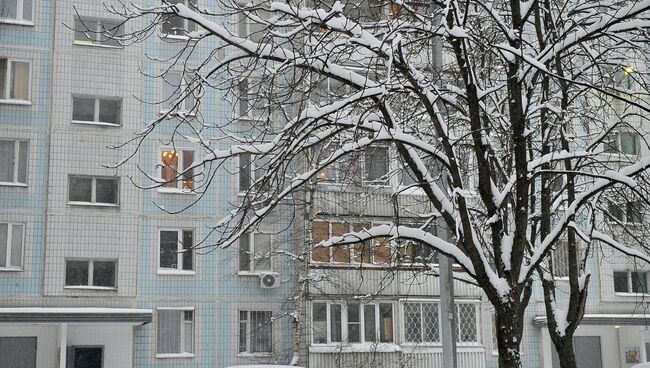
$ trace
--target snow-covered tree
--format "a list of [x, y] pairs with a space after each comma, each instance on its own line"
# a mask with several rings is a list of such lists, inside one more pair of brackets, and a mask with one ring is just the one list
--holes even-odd
[[[549, 0], [392, 2], [373, 0], [284, 2], [267, 0], [242, 3], [230, 0], [200, 2], [166, 0], [143, 8], [126, 3], [108, 8], [128, 20], [123, 42], [140, 42], [149, 37], [162, 37], [185, 46], [163, 63], [166, 67], [157, 78], [168, 78], [170, 70], [183, 71], [183, 80], [168, 101], [147, 101], [171, 106], [131, 141], [138, 146], [157, 131], [183, 131], [183, 137], [203, 146], [210, 154], [179, 170], [175, 181], [197, 175], [196, 191], [211, 183], [204, 169], [236, 160], [255, 164], [248, 191], [215, 229], [221, 236], [216, 246], [227, 247], [269, 215], [278, 205], [333, 174], [332, 167], [347, 167], [345, 183], [362, 185], [357, 156], [379, 147], [388, 147], [396, 164], [389, 175], [412, 178], [395, 186], [394, 197], [419, 190], [432, 210], [414, 214], [425, 225], [415, 226], [398, 221], [329, 239], [320, 246], [334, 246], [375, 238], [407, 239], [421, 242], [454, 259], [469, 279], [480, 287], [495, 308], [500, 367], [520, 367], [519, 349], [524, 315], [536, 278], [543, 284], [550, 333], [564, 367], [576, 366], [571, 339], [583, 315], [589, 277], [586, 260], [596, 247], [606, 246], [646, 262], [645, 241], [628, 228], [629, 216], [643, 217], [643, 207], [649, 204], [646, 170], [650, 165], [647, 143], [643, 140], [648, 104], [646, 43], [650, 26], [650, 1], [588, 1]], [[241, 119], [217, 122], [201, 119], [201, 102], [206, 89], [221, 92]], [[555, 277], [560, 274], [570, 279], [569, 300], [557, 300]], [[451, 240], [428, 230], [432, 221], [442, 222], [452, 232]], [[193, 63], [195, 51], [210, 47], [206, 58]], [[151, 175], [150, 187], [162, 186], [165, 180]], [[631, 210], [618, 208], [622, 198], [635, 204]], [[567, 264], [559, 265], [555, 254], [562, 253]]]

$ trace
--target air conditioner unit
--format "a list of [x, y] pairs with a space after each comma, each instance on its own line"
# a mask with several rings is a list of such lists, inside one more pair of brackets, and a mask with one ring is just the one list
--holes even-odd
[[279, 274], [275, 272], [263, 272], [259, 274], [260, 280], [260, 284], [261, 288], [277, 288], [279, 285]]

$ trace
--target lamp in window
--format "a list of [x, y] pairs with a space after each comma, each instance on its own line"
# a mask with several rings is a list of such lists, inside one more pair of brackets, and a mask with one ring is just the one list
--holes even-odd
[[177, 185], [175, 180], [174, 180], [177, 175], [178, 163], [178, 152], [174, 150], [163, 150], [161, 156], [162, 154], [162, 161], [163, 165], [162, 170], [162, 178], [165, 182], [164, 187], [170, 187], [175, 188]]

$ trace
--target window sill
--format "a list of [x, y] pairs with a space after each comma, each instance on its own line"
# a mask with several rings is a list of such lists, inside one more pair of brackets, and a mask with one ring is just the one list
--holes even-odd
[[27, 106], [28, 105], [32, 105], [32, 102], [28, 100], [24, 100], [8, 99], [0, 99], [0, 104], [19, 105], [23, 105]]
[[192, 276], [196, 275], [196, 271], [187, 270], [183, 270], [163, 269], [158, 269], [157, 272], [158, 275], [169, 275], [188, 276]]
[[185, 117], [193, 118], [196, 117], [196, 112], [191, 112], [191, 113], [185, 110], [179, 110], [175, 111], [167, 110], [160, 110], [158, 115], [173, 114], [169, 117], [173, 118], [177, 115]]
[[640, 298], [638, 297], [646, 298], [650, 297], [650, 294], [648, 293], [643, 293], [625, 292], [615, 292], [616, 297], [617, 296], [624, 297], [631, 297]]
[[0, 267], [0, 272], [22, 272], [24, 269], [21, 267]]
[[92, 286], [86, 286], [80, 285], [78, 286], [64, 286], [65, 291], [66, 290], [83, 290], [102, 291], [117, 291], [117, 287], [112, 287]]
[[1, 25], [2, 24], [7, 24], [25, 26], [29, 26], [33, 27], [35, 24], [31, 21], [19, 20], [3, 18], [0, 20]]
[[111, 49], [115, 49], [119, 50], [125, 48], [122, 46], [118, 46], [106, 45], [94, 43], [90, 41], [87, 42], [83, 41], [79, 41], [75, 40], [72, 45], [81, 46], [93, 47]]
[[14, 182], [0, 182], [0, 186], [13, 187], [22, 187], [27, 188], [28, 186], [28, 185], [24, 183]]
[[196, 354], [192, 353], [166, 353], [164, 354], [157, 354], [156, 353], [155, 358], [163, 359], [182, 358], [194, 358]]
[[239, 357], [267, 357], [272, 356], [273, 353], [271, 352], [259, 352], [255, 353], [245, 352], [241, 352], [236, 355]]
[[317, 345], [309, 346], [309, 353], [346, 353], [369, 352], [382, 352], [389, 353], [402, 351], [402, 347], [393, 343], [381, 343], [377, 344], [373, 343], [343, 343], [339, 344]]
[[115, 127], [121, 127], [121, 125], [119, 124], [110, 123], [106, 122], [84, 121], [75, 120], [71, 120], [71, 124], [88, 125], [98, 126]]
[[160, 186], [157, 190], [159, 193], [170, 194], [192, 195], [196, 195], [197, 194], [195, 191], [175, 188], [161, 187]]
[[88, 202], [72, 201], [68, 201], [67, 204], [73, 206], [94, 207], [104, 207], [119, 208], [119, 204], [100, 203]]
[[275, 272], [271, 270], [265, 270], [263, 271], [252, 271], [254, 272], [248, 271], [238, 271], [237, 274], [238, 276], [249, 277], [260, 277], [260, 275], [271, 273]]

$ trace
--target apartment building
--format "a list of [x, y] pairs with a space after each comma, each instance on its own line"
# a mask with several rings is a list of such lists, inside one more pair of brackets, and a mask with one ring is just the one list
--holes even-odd
[[[288, 361], [291, 355], [291, 304], [286, 302], [292, 294], [293, 271], [274, 259], [244, 261], [236, 248], [211, 252], [211, 228], [239, 196], [241, 184], [235, 166], [178, 178], [175, 174], [204, 152], [194, 143], [180, 139], [170, 142], [168, 133], [175, 129], [173, 118], [139, 149], [129, 165], [108, 170], [105, 166], [121, 161], [130, 151], [106, 148], [126, 141], [174, 105], [186, 80], [181, 64], [161, 78], [157, 77], [167, 66], [152, 60], [177, 53], [184, 39], [178, 33], [193, 26], [172, 16], [145, 44], [121, 44], [105, 34], [119, 35], [141, 26], [137, 20], [125, 26], [101, 4], [93, 1], [65, 1], [18, 0], [0, 3], [0, 147], [5, 156], [0, 183], [0, 357], [11, 366], [32, 367], [223, 367], [238, 363]], [[245, 240], [252, 253], [289, 246], [290, 232], [283, 232], [286, 217], [281, 214]], [[205, 95], [198, 111], [206, 122], [232, 119], [232, 107], [214, 92]], [[147, 175], [170, 180], [166, 185], [144, 192], [134, 185], [148, 185]], [[186, 61], [188, 65], [208, 54], [207, 48]], [[188, 206], [202, 197], [179, 216], [166, 213]], [[215, 177], [208, 191], [201, 187], [212, 173]], [[192, 104], [187, 100], [174, 108], [181, 112]]]
[[[207, 173], [176, 178], [176, 172], [207, 152], [191, 140], [168, 140], [176, 125], [172, 120], [143, 144], [130, 165], [109, 170], [102, 166], [122, 160], [132, 146], [119, 151], [106, 148], [129, 139], [167, 109], [191, 110], [193, 100], [178, 101], [179, 91], [188, 81], [182, 73], [210, 53], [210, 44], [181, 65], [162, 62], [179, 52], [185, 40], [179, 31], [194, 25], [173, 17], [142, 44], [121, 45], [102, 34], [127, 32], [140, 24], [122, 26], [119, 19], [91, 0], [19, 0], [4, 3], [0, 13], [0, 150], [7, 157], [0, 165], [0, 354], [10, 364], [32, 367], [102, 366], [107, 367], [218, 367], [255, 362], [288, 362], [292, 356], [293, 298], [301, 268], [281, 251], [300, 254], [307, 238], [314, 244], [331, 236], [394, 220], [396, 214], [391, 188], [414, 183], [385, 146], [369, 150], [352, 162], [340, 162], [323, 172], [305, 215], [294, 216], [291, 201], [230, 249], [211, 251], [211, 227], [250, 186], [256, 169], [246, 156], [230, 167], [218, 167], [210, 188], [201, 195]], [[312, 367], [442, 367], [440, 288], [436, 273], [437, 255], [413, 242], [394, 244], [381, 240], [341, 247], [309, 249], [308, 279], [300, 363]], [[628, 367], [637, 362], [650, 360], [650, 339], [645, 318], [648, 270], [604, 249], [589, 259], [592, 272], [586, 316], [576, 338], [578, 357], [594, 367]], [[480, 290], [467, 283], [454, 280], [458, 367], [497, 367], [493, 312]], [[524, 367], [557, 367], [546, 325], [542, 294], [538, 286], [529, 307], [522, 345]], [[199, 107], [203, 120], [218, 122], [238, 117], [245, 126], [247, 109], [234, 106], [217, 91], [207, 91]], [[641, 135], [621, 130], [608, 142], [611, 159], [627, 160], [641, 153]], [[406, 223], [418, 223], [409, 214], [428, 210], [414, 189], [399, 196], [398, 216]], [[620, 222], [642, 225], [643, 219], [633, 202], [612, 211]], [[163, 186], [142, 192], [133, 184], [148, 185], [147, 175], [170, 181]], [[180, 216], [165, 213], [189, 206]], [[447, 231], [439, 224], [432, 225], [440, 235]], [[560, 247], [555, 257], [564, 257]]]

